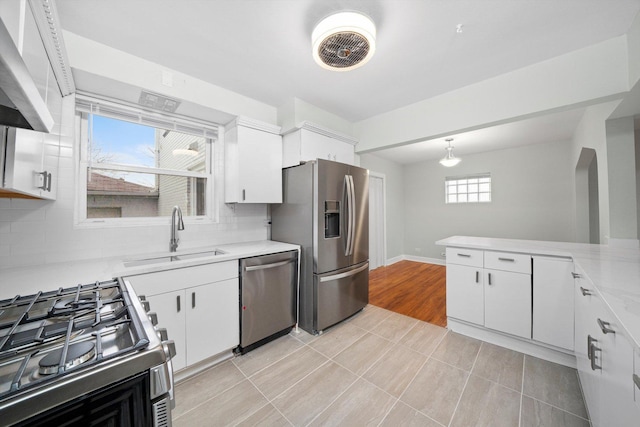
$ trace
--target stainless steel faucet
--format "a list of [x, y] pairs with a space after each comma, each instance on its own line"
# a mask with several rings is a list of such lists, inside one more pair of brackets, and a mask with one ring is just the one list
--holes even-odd
[[[176, 252], [178, 245], [179, 240], [176, 236], [178, 230], [184, 230], [184, 224], [181, 210], [179, 206], [174, 206], [172, 212], [171, 229], [170, 252]], [[177, 214], [177, 223], [176, 220], [176, 212]]]

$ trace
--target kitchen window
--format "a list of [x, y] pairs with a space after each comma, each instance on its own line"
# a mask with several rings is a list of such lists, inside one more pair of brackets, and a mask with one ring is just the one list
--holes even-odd
[[445, 177], [445, 204], [462, 203], [482, 203], [491, 201], [491, 177], [490, 173], [483, 173], [474, 175], [450, 177]]
[[152, 113], [127, 104], [77, 95], [76, 110], [80, 120], [81, 149], [80, 153], [78, 218], [81, 223], [134, 224], [154, 222], [153, 218], [170, 216], [173, 206], [179, 206], [185, 216], [198, 220], [210, 218], [213, 194], [212, 145], [218, 133], [217, 125], [196, 122], [162, 113]]

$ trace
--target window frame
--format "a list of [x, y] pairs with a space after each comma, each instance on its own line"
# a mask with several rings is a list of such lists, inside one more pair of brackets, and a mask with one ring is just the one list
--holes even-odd
[[[142, 226], [166, 224], [169, 216], [104, 218], [87, 218], [87, 180], [88, 170], [108, 170], [112, 171], [174, 176], [205, 179], [205, 215], [183, 215], [184, 222], [194, 224], [217, 223], [217, 217], [214, 207], [215, 194], [214, 145], [218, 140], [218, 136], [221, 132], [219, 125], [165, 113], [152, 112], [124, 101], [107, 99], [88, 94], [77, 94], [75, 112], [78, 148], [75, 163], [78, 167], [76, 184], [75, 225], [88, 228]], [[205, 172], [199, 172], [115, 163], [92, 163], [90, 159], [89, 117], [91, 113], [118, 120], [144, 125], [158, 129], [172, 130], [205, 138], [205, 143]], [[118, 112], [122, 112], [124, 116], [139, 117], [138, 121], [118, 116]], [[102, 106], [107, 113], [102, 112]], [[173, 128], [166, 129], [167, 125]]]
[[[491, 173], [487, 172], [485, 173], [481, 173], [468, 175], [450, 176], [446, 176], [444, 182], [444, 191], [445, 205], [458, 205], [491, 203], [493, 199], [492, 195], [493, 191], [493, 183]], [[459, 201], [458, 199], [454, 202], [449, 200], [450, 193], [449, 192], [450, 182], [473, 179], [482, 179], [484, 178], [489, 178], [489, 192], [481, 192], [479, 187], [481, 183], [477, 182], [478, 190], [472, 193], [467, 192], [465, 193], [455, 192], [456, 196], [463, 194], [478, 194], [478, 200], [469, 202], [468, 197], [466, 201]], [[480, 194], [489, 194], [489, 200], [480, 200]], [[461, 184], [455, 183], [456, 187]]]

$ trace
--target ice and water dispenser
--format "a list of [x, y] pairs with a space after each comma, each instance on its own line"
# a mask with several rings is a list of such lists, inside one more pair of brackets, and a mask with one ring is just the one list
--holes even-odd
[[324, 226], [325, 234], [324, 238], [335, 238], [340, 237], [340, 201], [325, 201], [324, 218], [325, 216], [325, 228]]

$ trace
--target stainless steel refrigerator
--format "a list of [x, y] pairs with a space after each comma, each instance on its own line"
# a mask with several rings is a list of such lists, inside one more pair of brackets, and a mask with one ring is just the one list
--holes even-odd
[[319, 159], [283, 170], [283, 204], [271, 204], [272, 240], [297, 244], [302, 247], [302, 251], [299, 290], [298, 325], [309, 333], [316, 334], [356, 313], [368, 304], [369, 239], [368, 185], [369, 171], [362, 168], [326, 160]]

